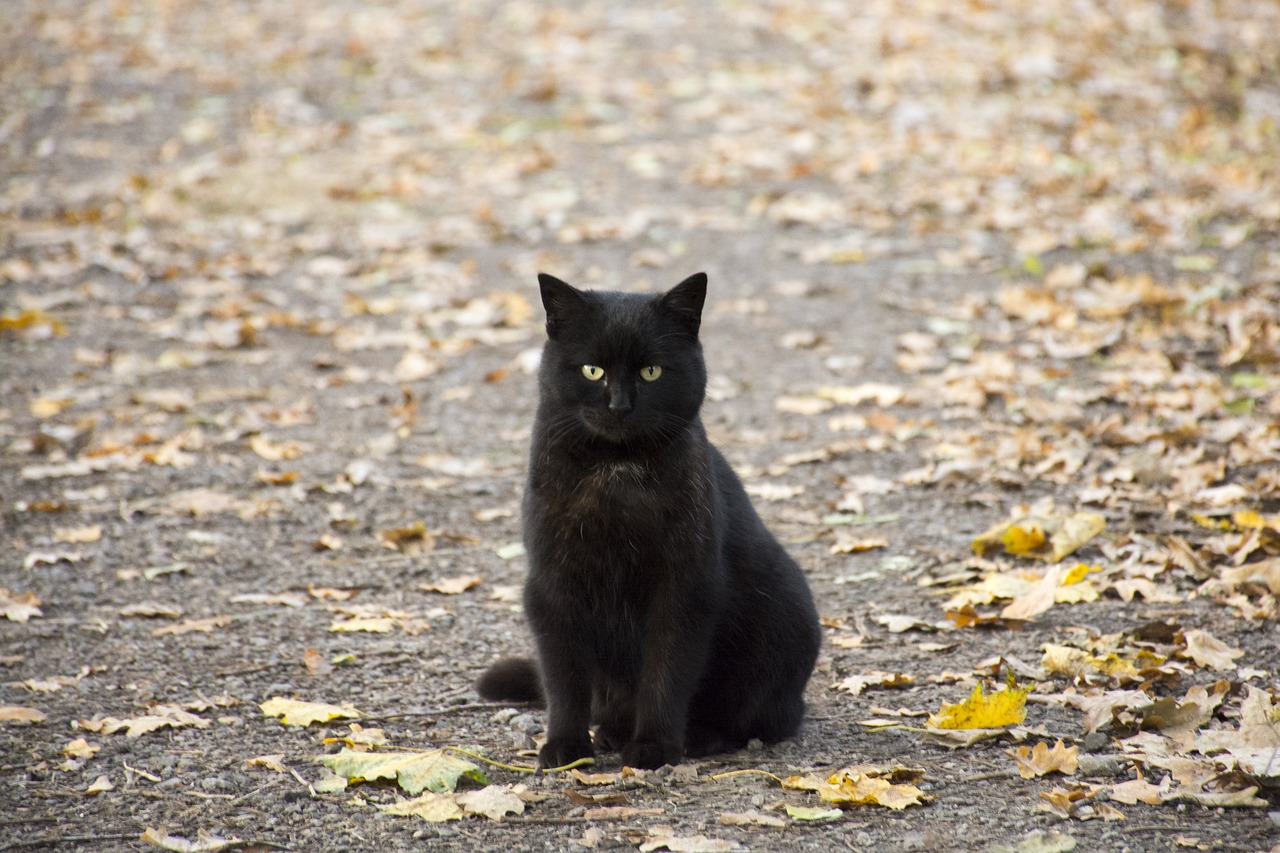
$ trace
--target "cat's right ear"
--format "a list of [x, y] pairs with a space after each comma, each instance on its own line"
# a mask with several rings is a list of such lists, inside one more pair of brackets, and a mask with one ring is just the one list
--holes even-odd
[[547, 316], [546, 326], [548, 337], [555, 341], [560, 332], [571, 319], [581, 314], [586, 309], [586, 302], [581, 292], [565, 282], [549, 274], [539, 273], [538, 278], [542, 300]]

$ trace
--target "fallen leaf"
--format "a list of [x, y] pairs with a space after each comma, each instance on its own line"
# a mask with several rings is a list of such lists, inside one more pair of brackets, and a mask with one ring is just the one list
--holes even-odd
[[91, 744], [82, 738], [78, 738], [62, 746], [61, 753], [71, 758], [80, 759], [90, 759], [100, 751], [101, 747], [99, 744]]
[[798, 806], [788, 804], [785, 808], [786, 813], [795, 820], [810, 822], [826, 822], [840, 820], [844, 814], [843, 810], [836, 808], [829, 808]]
[[1143, 779], [1135, 779], [1114, 785], [1106, 786], [1109, 798], [1114, 801], [1130, 805], [1134, 805], [1139, 802], [1153, 805], [1157, 805], [1164, 801], [1164, 792], [1161, 787], [1150, 783]]
[[273, 697], [259, 706], [265, 715], [280, 718], [283, 724], [289, 726], [306, 726], [314, 723], [346, 718], [360, 718], [360, 712], [351, 707], [287, 699], [282, 697]]
[[149, 601], [142, 601], [127, 605], [120, 609], [119, 615], [124, 618], [142, 617], [147, 618], [170, 618], [175, 619], [181, 617], [183, 612], [181, 608], [176, 606]]
[[778, 817], [764, 814], [753, 809], [746, 812], [738, 813], [720, 813], [718, 820], [722, 825], [741, 826], [764, 826], [778, 828], [786, 826], [786, 822]]
[[833, 689], [843, 690], [854, 696], [859, 696], [867, 686], [877, 686], [894, 688], [908, 686], [915, 683], [914, 677], [900, 673], [893, 673], [881, 671], [875, 671], [861, 675], [852, 675], [833, 685]]
[[230, 603], [240, 603], [284, 606], [293, 608], [302, 607], [307, 604], [307, 598], [299, 593], [245, 593], [232, 596], [226, 600]]
[[247, 767], [263, 767], [278, 773], [287, 773], [288, 769], [284, 764], [284, 753], [267, 755], [244, 760]]
[[426, 750], [421, 752], [358, 752], [345, 747], [334, 755], [320, 756], [317, 760], [331, 771], [353, 783], [383, 779], [394, 780], [407, 792], [415, 795], [427, 790], [437, 793], [452, 791], [463, 776], [487, 786], [488, 780], [476, 765], [443, 749]]
[[411, 555], [418, 555], [432, 550], [435, 546], [435, 537], [427, 530], [424, 522], [420, 520], [406, 526], [378, 531], [378, 535], [385, 547]]
[[939, 712], [929, 717], [928, 724], [933, 727], [943, 729], [992, 729], [1022, 723], [1025, 717], [1025, 701], [1030, 688], [1009, 688], [995, 692], [989, 696], [984, 694], [981, 684], [977, 684], [965, 702], [950, 705], [944, 704]]
[[182, 728], [186, 727], [207, 728], [211, 725], [210, 721], [173, 705], [157, 705], [151, 709], [151, 713], [141, 716], [123, 719], [109, 716], [90, 720], [76, 720], [76, 726], [82, 729], [102, 734], [111, 734], [124, 730], [127, 738], [135, 738], [165, 728]]
[[86, 795], [95, 795], [107, 791], [114, 790], [115, 787], [106, 774], [100, 774], [85, 790]]
[[1051, 749], [1045, 742], [1037, 742], [1033, 748], [1021, 746], [1009, 753], [1016, 761], [1020, 775], [1025, 779], [1029, 779], [1055, 772], [1070, 776], [1076, 772], [1079, 748], [1075, 746], [1067, 747], [1060, 738]]
[[430, 592], [434, 592], [447, 595], [456, 595], [482, 584], [482, 578], [476, 574], [471, 576], [444, 577], [430, 584], [420, 584], [419, 589]]
[[467, 814], [481, 815], [495, 821], [501, 821], [506, 814], [523, 814], [525, 805], [523, 800], [507, 786], [499, 785], [489, 785], [479, 790], [463, 792], [455, 795], [455, 799], [463, 808]]
[[56, 541], [72, 544], [85, 544], [99, 541], [102, 536], [102, 524], [73, 528], [56, 528], [53, 537]]
[[980, 557], [998, 548], [1016, 556], [1026, 556], [1054, 563], [1058, 562], [1078, 549], [1105, 529], [1105, 519], [1096, 513], [1080, 512], [1066, 517], [1046, 516], [1030, 516], [999, 522], [973, 540], [972, 549]]
[[378, 807], [385, 814], [401, 816], [415, 816], [429, 822], [437, 823], [462, 819], [465, 814], [464, 810], [451, 793], [437, 793], [426, 791], [413, 799], [401, 801], [385, 806]]
[[1230, 647], [1207, 632], [1200, 629], [1192, 629], [1184, 633], [1186, 645], [1182, 655], [1194, 661], [1198, 666], [1215, 670], [1235, 670], [1234, 661], [1245, 654], [1242, 650]]
[[155, 628], [150, 632], [152, 636], [181, 635], [194, 632], [209, 633], [214, 631], [231, 623], [234, 619], [229, 615], [221, 615], [202, 619], [187, 620], [171, 625]]
[[47, 715], [37, 709], [20, 706], [0, 706], [0, 722], [29, 722], [38, 723], [47, 720]]
[[42, 601], [33, 593], [12, 593], [7, 589], [0, 587], [0, 614], [10, 621], [17, 622], [26, 622], [29, 618], [44, 616], [39, 606]]
[[202, 829], [198, 831], [196, 839], [192, 840], [180, 836], [172, 835], [165, 831], [149, 827], [140, 835], [140, 840], [175, 853], [214, 853], [244, 843], [238, 838], [221, 838]]
[[740, 851], [745, 849], [735, 841], [729, 840], [712, 839], [702, 835], [690, 836], [671, 836], [650, 836], [650, 840], [644, 842], [639, 845], [638, 850], [642, 853], [665, 849], [673, 853], [725, 853], [729, 851]]

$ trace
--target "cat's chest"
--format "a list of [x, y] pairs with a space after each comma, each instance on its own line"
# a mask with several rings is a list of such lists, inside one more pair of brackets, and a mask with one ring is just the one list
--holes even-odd
[[650, 467], [642, 463], [625, 461], [612, 461], [596, 464], [585, 471], [574, 491], [574, 501], [580, 514], [613, 513], [656, 509], [661, 506], [660, 494], [662, 490], [660, 479]]

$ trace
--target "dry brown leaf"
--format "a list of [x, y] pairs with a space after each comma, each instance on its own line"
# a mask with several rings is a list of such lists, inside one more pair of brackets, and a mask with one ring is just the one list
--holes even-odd
[[1020, 774], [1025, 780], [1055, 772], [1070, 776], [1076, 772], [1079, 748], [1075, 746], [1067, 747], [1060, 738], [1051, 749], [1045, 742], [1037, 742], [1033, 748], [1021, 746], [1009, 753], [1016, 760]]
[[419, 584], [419, 589], [429, 592], [434, 592], [447, 595], [456, 595], [480, 585], [484, 580], [478, 575], [465, 576], [443, 577], [430, 584]]
[[47, 720], [47, 715], [37, 709], [20, 706], [0, 706], [0, 722], [27, 722], [38, 723]]
[[12, 593], [7, 589], [0, 587], [0, 612], [7, 620], [15, 622], [27, 622], [29, 618], [44, 616], [40, 608], [41, 600], [32, 592], [18, 593]]
[[1200, 629], [1192, 629], [1184, 633], [1186, 646], [1181, 655], [1194, 661], [1198, 666], [1220, 671], [1236, 669], [1234, 661], [1245, 655], [1242, 650], [1230, 647], [1207, 632]]
[[234, 618], [226, 614], [202, 619], [192, 619], [171, 625], [163, 626], [154, 629], [150, 632], [152, 636], [181, 635], [194, 632], [209, 633], [230, 624]]

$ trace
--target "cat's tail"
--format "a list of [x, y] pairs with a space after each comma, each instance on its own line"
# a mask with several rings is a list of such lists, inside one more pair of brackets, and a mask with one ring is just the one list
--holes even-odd
[[482, 698], [489, 701], [505, 701], [543, 704], [544, 700], [540, 673], [536, 662], [529, 658], [505, 658], [490, 666], [480, 677], [477, 682], [477, 691]]

